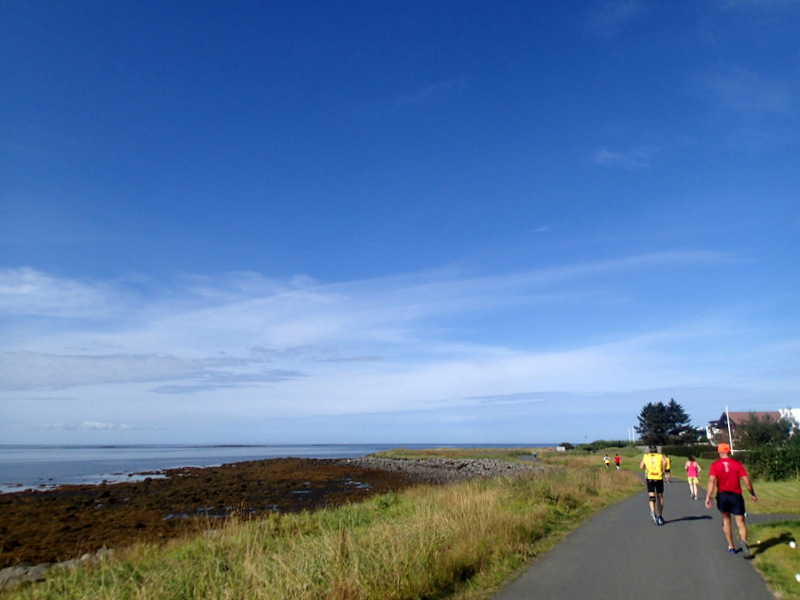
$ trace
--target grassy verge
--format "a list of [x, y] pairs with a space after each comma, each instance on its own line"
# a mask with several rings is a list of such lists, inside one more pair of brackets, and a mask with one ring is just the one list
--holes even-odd
[[285, 599], [318, 598], [343, 600], [358, 599], [452, 598], [462, 600], [486, 599], [510, 576], [534, 556], [546, 550], [589, 515], [641, 488], [638, 479], [630, 474], [578, 467], [545, 469], [520, 476], [437, 486], [421, 486], [399, 494], [382, 495], [360, 504], [302, 514], [275, 515], [267, 519], [244, 522], [231, 521], [216, 530], [200, 532], [194, 539], [161, 546], [138, 546], [118, 551], [114, 556], [80, 568], [60, 572], [43, 583], [12, 589], [4, 598], [112, 599]]
[[[800, 598], [800, 559], [800, 519], [754, 525], [748, 523], [748, 537], [753, 548], [755, 566], [762, 575], [770, 589], [778, 599]], [[800, 482], [769, 482], [755, 481], [754, 485], [759, 501], [757, 505], [747, 500], [748, 514], [789, 514], [800, 515]], [[789, 547], [791, 541], [795, 541], [795, 548]]]
[[[784, 521], [755, 525], [748, 525], [748, 537], [751, 541], [754, 558], [755, 565], [764, 578], [769, 588], [778, 599], [795, 599], [800, 597], [800, 549], [798, 545], [800, 541], [800, 520], [795, 519], [788, 521]], [[793, 549], [789, 542], [795, 542]]]
[[520, 455], [532, 455], [532, 449], [528, 448], [449, 448], [445, 447], [417, 450], [410, 450], [403, 447], [376, 453], [372, 456], [383, 458], [407, 459], [447, 458], [456, 459], [482, 459], [486, 458], [502, 460], [518, 461]]
[[748, 513], [756, 514], [800, 514], [800, 482], [796, 481], [776, 482], [769, 482], [755, 481], [754, 486], [759, 502], [754, 505], [746, 496]]

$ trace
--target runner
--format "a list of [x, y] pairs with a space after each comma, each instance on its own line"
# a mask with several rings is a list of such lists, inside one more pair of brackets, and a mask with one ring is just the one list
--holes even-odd
[[610, 463], [610, 459], [608, 455], [609, 454], [605, 454], [603, 458], [604, 466], [605, 464], [606, 469], [609, 469]]
[[614, 460], [616, 467], [617, 470], [620, 470], [620, 467], [621, 459], [618, 453], [616, 453], [614, 459]]
[[[663, 517], [664, 501], [663, 495], [664, 489], [663, 475], [666, 467], [666, 460], [664, 456], [658, 452], [656, 446], [650, 445], [648, 453], [644, 455], [639, 467], [645, 471], [651, 517], [656, 525], [663, 525], [664, 521]], [[656, 506], [658, 511], [658, 515], [656, 515]]]
[[697, 496], [699, 480], [699, 473], [701, 470], [700, 464], [696, 462], [694, 455], [690, 454], [686, 463], [685, 464], [685, 470], [687, 474], [687, 479], [690, 489], [690, 497], [694, 500], [698, 500]]
[[665, 466], [665, 479], [667, 483], [671, 483], [671, 459], [665, 452], [663, 455], [666, 461]]
[[740, 551], [735, 549], [732, 538], [731, 515], [735, 517], [741, 544], [741, 551], [746, 559], [752, 558], [747, 542], [747, 529], [745, 519], [745, 504], [742, 493], [740, 480], [743, 481], [754, 503], [758, 502], [754, 489], [743, 465], [730, 457], [730, 448], [728, 444], [720, 443], [717, 449], [720, 458], [710, 465], [705, 504], [707, 509], [711, 509], [711, 497], [716, 487], [718, 491], [716, 497], [717, 507], [722, 517], [722, 529], [728, 545], [728, 552], [735, 554]]

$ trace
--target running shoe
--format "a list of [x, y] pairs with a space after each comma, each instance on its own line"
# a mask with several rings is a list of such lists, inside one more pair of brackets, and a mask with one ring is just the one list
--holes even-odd
[[753, 557], [747, 544], [745, 541], [741, 541], [741, 550], [743, 554], [743, 558], [747, 559], [751, 559]]
[[736, 548], [730, 547], [729, 546], [728, 551], [727, 549], [728, 553], [734, 554], [738, 553], [738, 550]]
[[660, 526], [664, 525], [665, 522], [662, 516], [658, 516], [656, 523]]
[[655, 513], [653, 512], [651, 512], [651, 518], [656, 525], [658, 525], [658, 519]]

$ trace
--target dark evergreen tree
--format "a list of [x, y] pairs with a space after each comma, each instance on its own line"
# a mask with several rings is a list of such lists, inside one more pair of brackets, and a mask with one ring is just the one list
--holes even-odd
[[660, 445], [666, 443], [668, 440], [667, 434], [669, 427], [665, 405], [660, 402], [656, 404], [650, 402], [642, 408], [638, 418], [638, 425], [635, 429], [644, 443], [648, 445]]
[[690, 422], [690, 418], [682, 406], [673, 399], [671, 399], [666, 408], [669, 424], [668, 434], [670, 443], [675, 444], [691, 443], [696, 440], [696, 436], [694, 428]]
[[690, 418], [681, 405], [672, 398], [666, 406], [663, 402], [649, 403], [643, 407], [638, 417], [639, 424], [635, 429], [644, 443], [648, 445], [679, 444], [688, 443], [694, 440], [694, 430], [690, 423]]

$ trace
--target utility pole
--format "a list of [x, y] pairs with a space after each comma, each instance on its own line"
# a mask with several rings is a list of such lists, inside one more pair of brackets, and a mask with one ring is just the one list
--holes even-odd
[[726, 414], [726, 419], [728, 431], [730, 451], [732, 456], [734, 452], [734, 450], [732, 438], [731, 431], [731, 427], [728, 409], [728, 405], [727, 404], [725, 408]]

